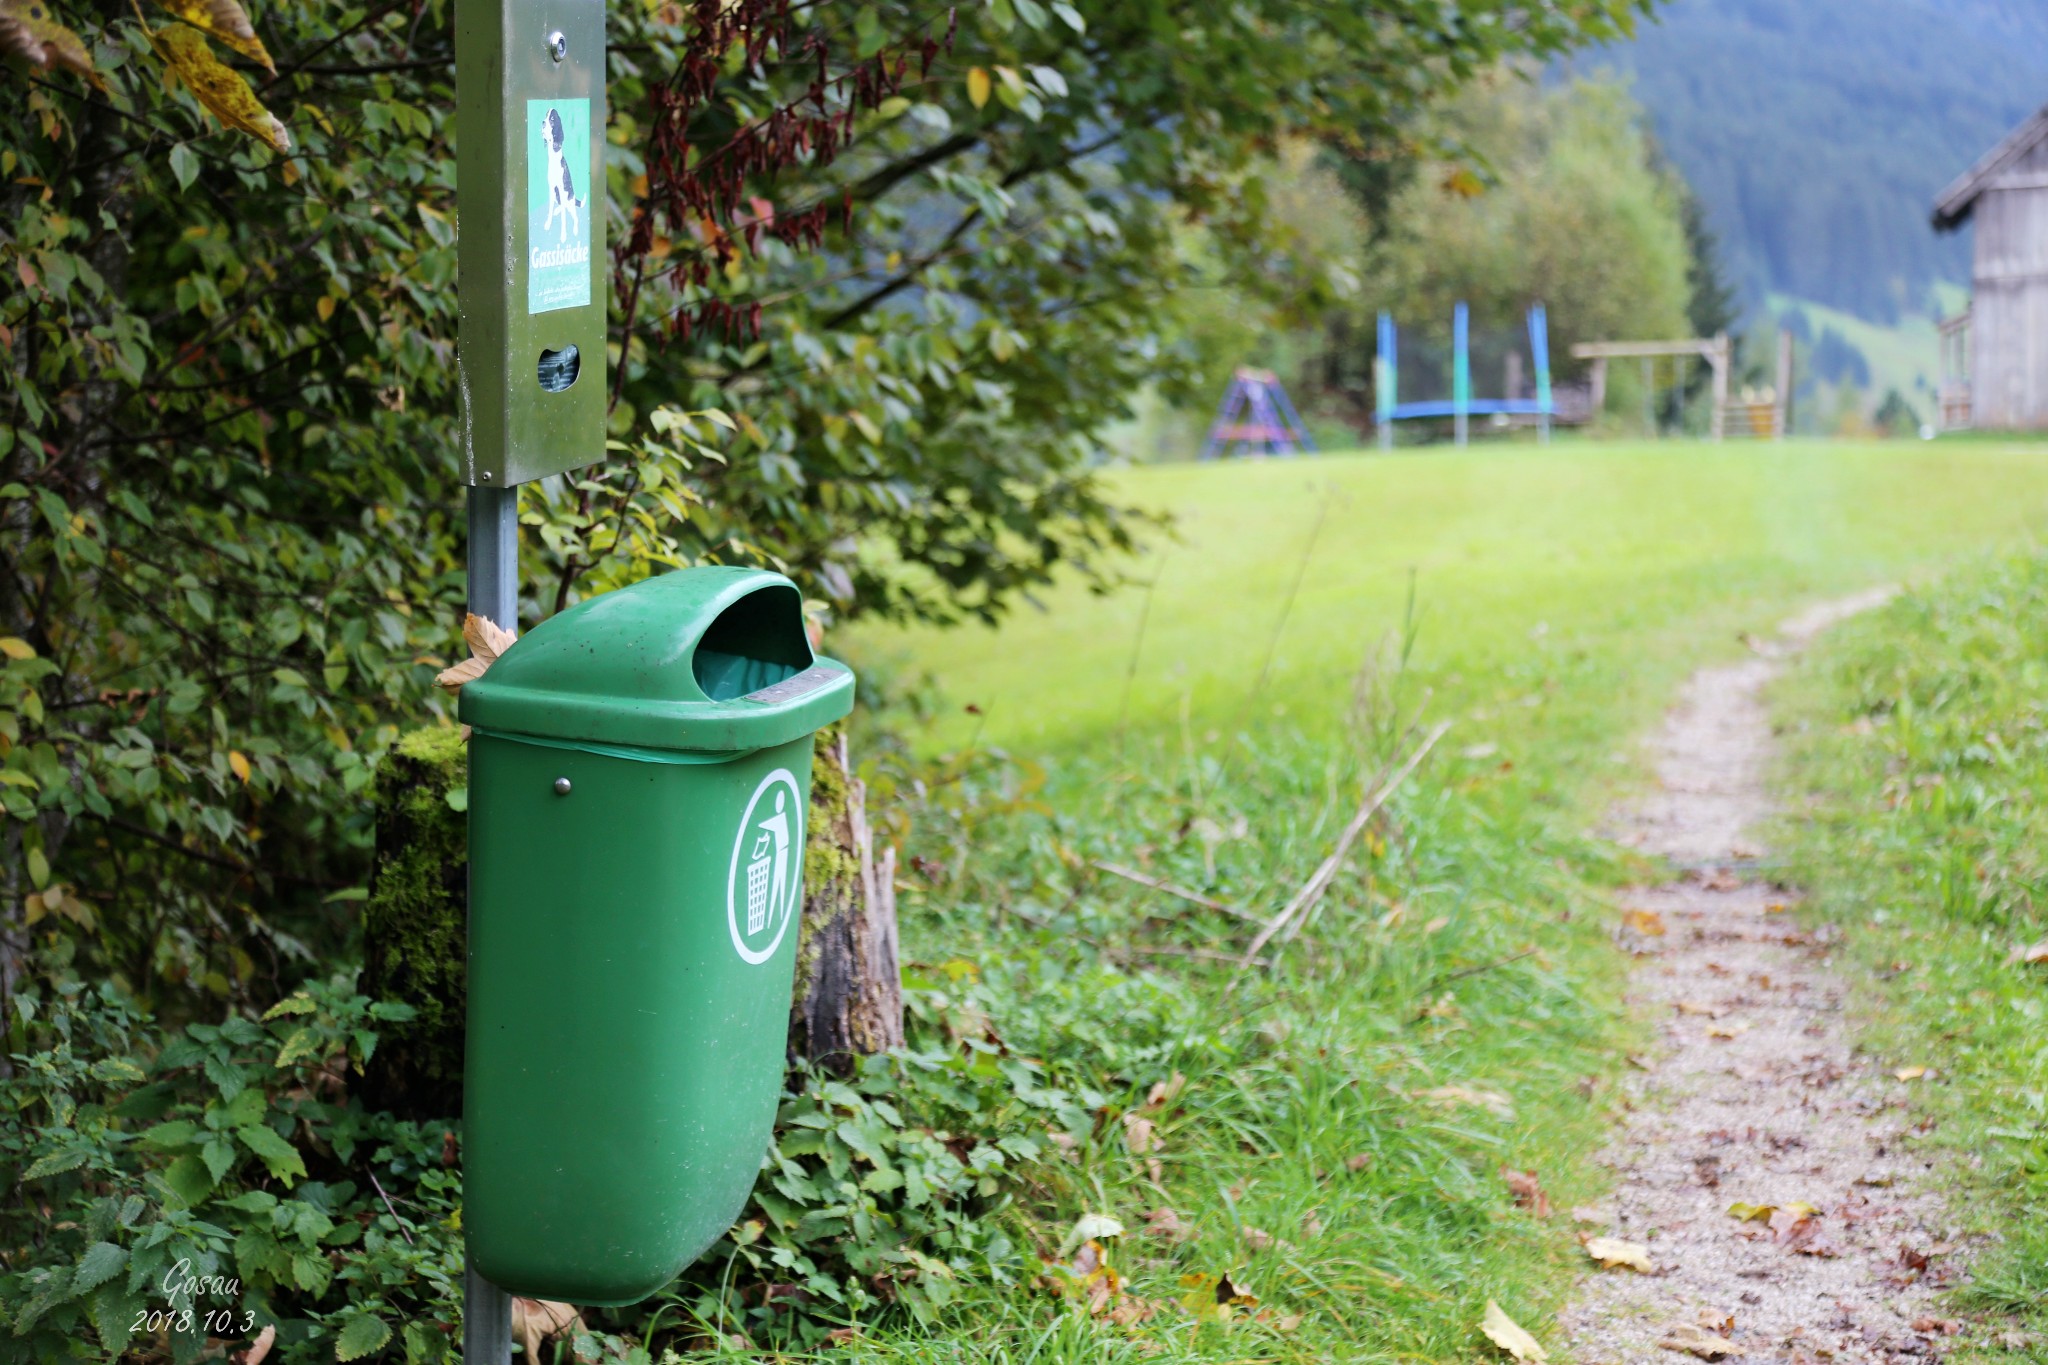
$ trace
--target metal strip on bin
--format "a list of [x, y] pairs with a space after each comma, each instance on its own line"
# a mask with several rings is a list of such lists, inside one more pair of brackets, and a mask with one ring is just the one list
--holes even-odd
[[774, 704], [797, 699], [822, 688], [845, 674], [846, 669], [822, 664], [817, 664], [781, 681], [743, 696], [740, 700], [764, 704]]

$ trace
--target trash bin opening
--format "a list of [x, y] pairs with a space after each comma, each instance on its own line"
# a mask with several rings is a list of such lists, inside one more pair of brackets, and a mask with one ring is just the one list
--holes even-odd
[[693, 672], [700, 689], [712, 701], [732, 700], [773, 685], [811, 666], [814, 658], [804, 629], [801, 594], [791, 585], [770, 585], [745, 595], [724, 609], [705, 632], [694, 653]]

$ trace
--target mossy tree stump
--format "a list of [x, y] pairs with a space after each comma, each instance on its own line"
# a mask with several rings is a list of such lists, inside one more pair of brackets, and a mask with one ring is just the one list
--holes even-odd
[[852, 775], [845, 732], [837, 727], [820, 733], [814, 760], [804, 884], [805, 892], [790, 1028], [791, 1055], [841, 1074], [849, 1074], [859, 1058], [899, 1046], [903, 1040], [903, 1016], [894, 885], [895, 849], [886, 847], [877, 860], [866, 812], [864, 784]]
[[435, 727], [406, 734], [381, 765], [375, 784], [375, 868], [363, 919], [365, 958], [361, 989], [372, 998], [406, 1003], [417, 1012], [409, 1022], [383, 1024], [365, 1075], [365, 1099], [370, 1105], [423, 1121], [460, 1116], [466, 986], [467, 847], [467, 752], [460, 730]]

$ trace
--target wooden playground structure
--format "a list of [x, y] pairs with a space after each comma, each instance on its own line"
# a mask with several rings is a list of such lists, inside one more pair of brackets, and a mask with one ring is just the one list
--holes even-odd
[[1758, 393], [1731, 394], [1733, 344], [1726, 332], [1707, 339], [1578, 343], [1570, 347], [1573, 358], [1590, 361], [1591, 413], [1597, 416], [1604, 409], [1609, 362], [1636, 358], [1642, 365], [1646, 425], [1654, 431], [1655, 361], [1668, 358], [1679, 364], [1692, 359], [1704, 360], [1713, 375], [1708, 439], [1721, 442], [1731, 436], [1760, 439], [1783, 439], [1790, 431], [1792, 391], [1792, 337], [1781, 329], [1778, 339], [1775, 386]]

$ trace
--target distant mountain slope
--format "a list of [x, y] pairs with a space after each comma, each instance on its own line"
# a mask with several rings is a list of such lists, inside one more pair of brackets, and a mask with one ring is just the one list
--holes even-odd
[[1576, 64], [1582, 70], [1615, 69], [1630, 73], [1668, 154], [1704, 201], [1732, 273], [1752, 301], [1771, 291], [1807, 298], [1881, 322], [1924, 309], [1935, 281], [1967, 279], [1967, 237], [1937, 237], [1927, 223], [1930, 199], [2026, 114], [2048, 102], [2048, 0], [1674, 0], [1633, 42], [1587, 55]]

